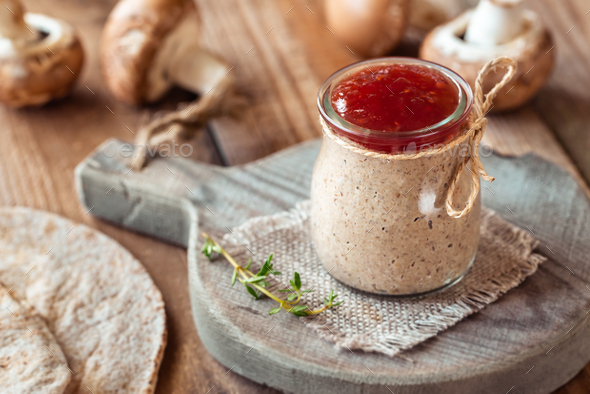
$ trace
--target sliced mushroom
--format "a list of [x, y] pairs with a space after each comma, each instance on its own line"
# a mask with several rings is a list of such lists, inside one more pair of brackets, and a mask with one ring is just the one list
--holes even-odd
[[201, 95], [208, 93], [231, 70], [227, 63], [202, 49], [199, 44], [200, 24], [195, 5], [189, 0], [121, 0], [110, 14], [103, 31], [101, 45], [101, 62], [106, 84], [114, 96], [124, 102], [137, 105], [157, 101], [174, 85]]
[[78, 77], [83, 63], [84, 54], [81, 44], [73, 27], [63, 21], [39, 14], [25, 13], [22, 6], [18, 0], [0, 0], [0, 102], [13, 107], [19, 107], [44, 104], [51, 100], [65, 96], [69, 91]]
[[355, 54], [366, 57], [380, 56], [392, 50], [402, 38], [406, 23], [408, 0], [325, 0], [325, 10], [327, 21], [327, 26], [341, 42], [345, 45]]
[[[511, 57], [518, 62], [518, 72], [510, 84], [501, 90], [494, 101], [494, 111], [513, 109], [525, 103], [539, 90], [548, 78], [554, 63], [554, 52], [551, 36], [536, 13], [523, 7], [522, 0], [481, 0], [476, 9], [467, 11], [451, 21], [436, 28], [428, 34], [420, 49], [420, 57], [449, 67], [461, 75], [473, 87], [479, 69], [487, 62], [501, 56]], [[501, 79], [502, 75], [489, 76], [483, 88], [488, 90]]]

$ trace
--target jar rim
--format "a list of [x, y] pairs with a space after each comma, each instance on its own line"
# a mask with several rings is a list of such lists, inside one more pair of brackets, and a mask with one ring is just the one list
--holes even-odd
[[[473, 93], [471, 87], [460, 75], [446, 67], [436, 63], [416, 58], [396, 56], [398, 57], [383, 57], [366, 60], [353, 63], [338, 70], [329, 76], [320, 88], [317, 98], [318, 109], [322, 117], [330, 126], [335, 128], [343, 134], [359, 137], [376, 137], [384, 142], [388, 140], [397, 141], [413, 137], [428, 137], [442, 133], [465, 122], [471, 111], [473, 100]], [[427, 67], [439, 71], [457, 86], [460, 97], [459, 103], [456, 110], [450, 115], [436, 124], [415, 130], [394, 132], [387, 132], [363, 128], [346, 120], [337, 113], [332, 106], [331, 99], [331, 93], [337, 82], [371, 65], [391, 65], [393, 64], [413, 64]]]

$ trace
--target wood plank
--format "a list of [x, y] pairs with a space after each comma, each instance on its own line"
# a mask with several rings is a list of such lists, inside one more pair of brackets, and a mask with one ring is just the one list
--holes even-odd
[[[584, 0], [566, 0], [559, 2], [543, 0], [530, 2], [530, 6], [538, 12], [552, 33], [557, 53], [555, 69], [547, 84], [534, 99], [532, 104], [540, 116], [550, 127], [576, 164], [586, 181], [590, 181], [590, 156], [587, 152], [590, 148], [590, 87], [590, 54], [588, 50], [590, 43], [590, 4]], [[579, 394], [586, 393], [590, 384], [590, 364], [568, 384], [556, 392], [556, 394]]]
[[551, 0], [529, 1], [529, 6], [538, 12], [553, 35], [557, 59], [554, 71], [547, 84], [536, 97], [533, 104], [537, 112], [556, 134], [586, 179], [590, 181], [590, 157], [587, 153], [590, 148], [590, 95], [590, 53], [590, 4], [583, 0], [567, 0], [556, 2]]
[[216, 137], [224, 156], [231, 165], [246, 163], [287, 147], [295, 143], [319, 136], [321, 132], [317, 122], [316, 97], [318, 89], [325, 78], [337, 69], [357, 59], [344, 46], [339, 44], [322, 22], [322, 10], [320, 3], [311, 1], [263, 0], [231, 0], [215, 1], [197, 0], [204, 19], [204, 42], [209, 49], [222, 55], [231, 63], [241, 91], [245, 93], [249, 101], [249, 106], [238, 120], [225, 118], [211, 122]]
[[[199, 254], [198, 231], [222, 233], [250, 218], [284, 211], [309, 196], [309, 186], [320, 140], [313, 140], [244, 166], [224, 168], [178, 159], [156, 160], [140, 173], [126, 174], [127, 168], [120, 157], [106, 158], [100, 148], [76, 169], [80, 198], [87, 207], [94, 207], [93, 213], [105, 219], [188, 248], [189, 286], [195, 322], [205, 346], [226, 367], [260, 382], [292, 392], [380, 393], [387, 387], [398, 393], [504, 392], [516, 385], [520, 393], [542, 393], [556, 388], [579, 371], [590, 358], [590, 335], [587, 316], [590, 294], [584, 286], [590, 279], [587, 257], [589, 250], [590, 202], [575, 180], [564, 169], [532, 155], [516, 158], [487, 157], [483, 162], [499, 179], [482, 194], [483, 203], [510, 221], [534, 232], [542, 247], [538, 250], [549, 258], [534, 275], [493, 304], [429, 341], [405, 352], [413, 362], [380, 354], [342, 351], [316, 336], [286, 313], [269, 319], [267, 302], [253, 302], [247, 293], [218, 278], [229, 278], [228, 265], [209, 262]], [[306, 343], [301, 347], [292, 347], [292, 343]], [[263, 256], [252, 256], [257, 262]]]
[[[205, 41], [212, 50], [218, 50], [234, 63], [242, 86], [258, 86], [253, 99], [254, 105], [239, 123], [225, 119], [214, 122], [216, 137], [225, 156], [233, 158], [228, 160], [228, 164], [240, 164], [259, 158], [279, 149], [315, 136], [319, 136], [321, 132], [313, 117], [309, 120], [309, 110], [313, 114], [317, 113], [315, 99], [320, 85], [327, 76], [344, 65], [360, 60], [334, 38], [324, 23], [323, 10], [317, 2], [301, 1], [293, 4], [285, 1], [274, 2], [258, 0], [247, 7], [242, 6], [233, 21], [221, 19], [217, 24], [205, 24]], [[529, 105], [511, 114], [492, 116], [484, 142], [491, 144], [500, 153], [508, 155], [519, 155], [532, 151], [568, 169], [580, 179], [577, 169], [565, 153], [551, 131]], [[423, 34], [413, 31], [391, 55], [415, 56]], [[286, 122], [283, 115], [276, 118], [265, 109], [264, 102], [276, 104], [282, 102], [282, 110], [274, 113], [296, 113], [298, 119], [308, 119], [308, 123], [298, 125]], [[215, 13], [217, 7], [223, 7], [226, 12], [232, 8], [231, 2], [236, 0], [226, 0], [213, 3], [201, 1], [207, 21], [228, 14]], [[266, 11], [260, 20], [277, 20], [281, 22], [268, 25], [250, 23], [240, 28], [240, 22], [249, 8]], [[267, 77], [276, 64], [293, 64], [297, 67], [281, 69], [281, 75], [287, 75], [292, 84], [272, 84]], [[274, 89], [292, 91], [297, 84], [301, 101], [298, 106], [291, 107], [292, 101], [285, 101], [285, 93], [274, 93]], [[236, 52], [238, 47], [244, 52], [251, 48], [257, 42], [266, 56], [261, 55], [248, 58], [241, 53]], [[259, 126], [256, 111], [260, 107], [268, 114], [261, 118], [270, 123]], [[285, 131], [282, 127], [291, 127], [299, 132]], [[282, 15], [278, 8], [288, 11], [288, 15]], [[298, 79], [297, 71], [307, 77]], [[301, 132], [301, 127], [310, 127], [307, 131]], [[274, 26], [269, 35], [264, 34]], [[303, 107], [305, 114], [299, 114]], [[249, 36], [259, 37], [258, 41]], [[316, 78], [308, 78], [311, 73]], [[265, 127], [272, 132], [264, 132]]]
[[[590, 76], [588, 72], [590, 68], [589, 53], [587, 49], [590, 44], [590, 6], [586, 0], [566, 0], [558, 2], [550, 0], [528, 1], [528, 6], [538, 12], [552, 33], [555, 41], [557, 54], [555, 68], [547, 84], [525, 108], [506, 114], [491, 116], [484, 142], [493, 146], [496, 152], [516, 155], [533, 152], [567, 169], [589, 194], [588, 181], [590, 181], [590, 157], [587, 153], [590, 146], [590, 113], [588, 109], [590, 105]], [[586, 393], [590, 384], [590, 364], [568, 384], [556, 392], [560, 394], [579, 394]], [[576, 26], [572, 31], [567, 33], [572, 26]]]
[[[66, 0], [47, 2], [36, 0], [24, 0], [27, 9], [61, 18], [73, 24], [79, 30], [86, 54], [86, 60], [81, 77], [70, 97], [38, 109], [12, 110], [0, 107], [0, 183], [0, 205], [24, 205], [54, 212], [94, 227], [116, 240], [133, 253], [145, 266], [164, 296], [169, 327], [169, 342], [161, 369], [157, 392], [178, 394], [199, 391], [208, 384], [223, 387], [218, 381], [222, 381], [227, 370], [214, 361], [202, 345], [192, 321], [186, 314], [190, 307], [186, 283], [187, 270], [186, 253], [182, 249], [146, 238], [95, 219], [81, 207], [75, 195], [73, 169], [84, 157], [107, 138], [114, 136], [132, 142], [134, 137], [126, 127], [135, 132], [145, 113], [150, 114], [162, 109], [173, 109], [178, 101], [192, 99], [190, 95], [176, 91], [171, 93], [163, 102], [146, 109], [138, 109], [119, 104], [107, 92], [101, 77], [98, 61], [98, 45], [102, 26], [115, 0], [92, 1]], [[195, 144], [194, 156], [200, 160], [216, 163], [220, 161], [209, 135], [201, 134]], [[228, 391], [257, 393], [259, 388], [244, 378], [234, 376], [225, 382]]]
[[[531, 152], [565, 168], [579, 181], [583, 189], [590, 195], [590, 190], [586, 181], [582, 176], [578, 167], [572, 160], [550, 127], [545, 123], [534, 103], [530, 103], [516, 110], [507, 113], [497, 114], [490, 114], [488, 118], [489, 122], [482, 143], [490, 145], [496, 153], [507, 155], [523, 155]], [[426, 33], [412, 29], [408, 31], [402, 43], [391, 55], [417, 57], [420, 44]], [[545, 97], [546, 93], [542, 90], [537, 97]], [[473, 0], [467, 0], [464, 7], [468, 8], [468, 3]], [[560, 57], [559, 51], [557, 57], [559, 63]]]
[[[117, 104], [106, 91], [101, 79], [97, 59], [97, 47], [102, 25], [115, 0], [89, 2], [78, 0], [58, 0], [49, 3], [36, 0], [24, 0], [25, 5], [31, 10], [44, 12], [71, 21], [80, 30], [87, 57], [82, 77], [72, 97], [38, 110], [12, 111], [0, 108], [0, 136], [4, 137], [0, 150], [0, 203], [4, 205], [25, 205], [57, 212], [78, 221], [84, 221], [118, 240], [145, 264], [164, 295], [171, 329], [170, 343], [163, 363], [158, 391], [162, 393], [181, 393], [207, 389], [214, 385], [219, 392], [269, 392], [231, 372], [215, 362], [203, 347], [190, 320], [186, 318], [188, 295], [185, 289], [186, 261], [182, 250], [120, 229], [85, 215], [74, 196], [72, 171], [75, 165], [100, 143], [111, 136], [127, 140], [134, 138], [124, 126], [136, 131], [142, 111]], [[286, 13], [293, 5], [298, 17], [289, 19], [290, 12], [269, 34], [282, 27], [286, 36], [293, 40], [292, 55], [284, 59], [306, 59], [307, 65], [299, 69], [306, 73], [311, 70], [317, 86], [335, 69], [354, 60], [353, 55], [335, 41], [322, 22], [318, 2], [296, 1], [291, 4], [281, 0], [276, 2], [244, 2], [261, 13], [265, 7], [272, 7], [271, 15]], [[227, 137], [216, 135], [225, 145], [226, 160], [231, 163], [243, 163], [310, 136], [308, 130], [299, 123], [298, 129], [288, 123], [295, 120], [283, 118], [283, 110], [279, 106], [273, 110], [285, 125], [278, 127], [267, 119], [272, 112], [261, 108], [246, 116], [251, 128], [226, 129]], [[513, 136], [510, 125], [503, 124], [500, 131], [494, 131], [492, 120], [487, 138], [503, 153], [510, 153], [519, 141], [529, 141], [530, 148], [563, 164], [569, 160], [553, 142], [554, 138], [541, 123], [536, 122], [535, 132], [528, 134], [526, 123], [521, 123]], [[214, 35], [217, 28], [228, 29], [226, 21], [236, 24], [238, 32], [243, 23], [240, 18], [231, 18], [239, 9], [235, 1], [219, 0], [202, 5], [219, 11], [204, 14], [206, 37]], [[225, 55], [239, 52], [232, 48], [242, 42], [239, 53], [243, 56], [254, 43], [221, 38], [222, 29], [217, 37], [206, 38], [213, 50]], [[203, 161], [221, 162], [207, 135], [201, 144], [203, 151], [194, 153]], [[567, 72], [573, 68], [577, 74], [582, 73], [576, 55], [562, 62], [558, 51], [558, 66]], [[250, 16], [250, 26], [259, 24], [258, 40], [276, 23]], [[307, 104], [299, 104], [299, 108], [315, 108], [316, 89], [305, 88]], [[153, 107], [149, 111], [173, 105], [176, 97], [169, 97], [166, 101]], [[250, 78], [251, 83], [244, 85], [247, 92], [258, 90], [256, 81]], [[288, 86], [293, 77], [272, 76], [283, 80], [280, 86]], [[273, 51], [281, 51], [281, 40], [274, 43]], [[266, 68], [251, 68], [265, 76]], [[560, 90], [556, 84], [547, 100]], [[584, 1], [579, 0], [575, 9], [583, 9]], [[501, 148], [501, 141], [514, 141]], [[562, 114], [558, 127], [568, 117]], [[269, 53], [267, 48], [266, 56], [283, 56]], [[315, 15], [306, 10], [305, 5], [309, 6]], [[114, 115], [107, 110], [106, 106], [113, 110]]]
[[589, 196], [590, 190], [581, 175], [577, 167], [571, 160], [552, 132], [529, 105], [510, 113], [498, 115], [489, 115], [489, 121], [483, 141], [493, 147], [494, 151], [499, 154], [519, 156], [529, 153], [534, 153], [568, 170], [579, 183]]
[[[172, 94], [161, 103], [147, 110], [132, 108], [117, 102], [108, 93], [101, 78], [98, 60], [98, 47], [102, 24], [115, 1], [88, 3], [72, 0], [63, 0], [57, 13], [55, 5], [39, 1], [25, 1], [27, 9], [56, 16], [72, 23], [80, 32], [82, 42], [85, 48], [86, 60], [80, 79], [71, 95], [65, 99], [37, 109], [11, 110], [0, 106], [0, 118], [5, 126], [0, 131], [5, 142], [0, 149], [2, 157], [13, 158], [0, 166], [1, 181], [0, 186], [4, 191], [6, 203], [23, 204], [62, 213], [70, 217], [80, 217], [77, 205], [70, 197], [73, 187], [70, 169], [108, 136], [114, 136], [131, 142], [143, 117], [162, 109], [173, 108], [179, 96], [185, 100], [191, 97], [184, 94]], [[219, 162], [212, 147], [208, 134], [201, 134], [194, 156], [204, 161]], [[33, 194], [31, 186], [40, 191]]]

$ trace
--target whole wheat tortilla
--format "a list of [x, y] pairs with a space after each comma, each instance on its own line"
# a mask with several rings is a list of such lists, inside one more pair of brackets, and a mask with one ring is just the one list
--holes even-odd
[[0, 283], [0, 384], [1, 392], [7, 394], [34, 394], [38, 393], [51, 394], [62, 394], [70, 381], [71, 375], [67, 368], [66, 359], [54, 337], [42, 319], [27, 303], [18, 301], [11, 296], [11, 291]]
[[18, 298], [27, 300], [45, 320], [61, 347], [74, 374], [64, 393], [152, 393], [155, 388], [158, 371], [166, 343], [166, 329], [164, 305], [161, 294], [144, 268], [127, 250], [108, 237], [84, 225], [77, 224], [53, 214], [25, 208], [1, 208], [0, 213], [0, 279], [9, 287], [14, 286], [13, 293]]

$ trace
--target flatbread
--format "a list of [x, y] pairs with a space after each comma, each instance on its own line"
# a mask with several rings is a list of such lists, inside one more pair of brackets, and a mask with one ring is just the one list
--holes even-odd
[[111, 239], [87, 226], [75, 223], [50, 213], [23, 208], [1, 208], [0, 213], [0, 278], [19, 298], [27, 300], [46, 321], [61, 347], [74, 374], [65, 394], [112, 393], [150, 393], [154, 391], [167, 337], [164, 306], [161, 294], [144, 268], [128, 251]]
[[54, 337], [41, 317], [26, 302], [20, 302], [12, 297], [10, 289], [0, 284], [0, 384], [1, 392], [7, 394], [32, 394], [36, 393], [53, 394], [59, 394], [63, 393], [71, 378], [71, 374], [67, 367], [66, 359]]

